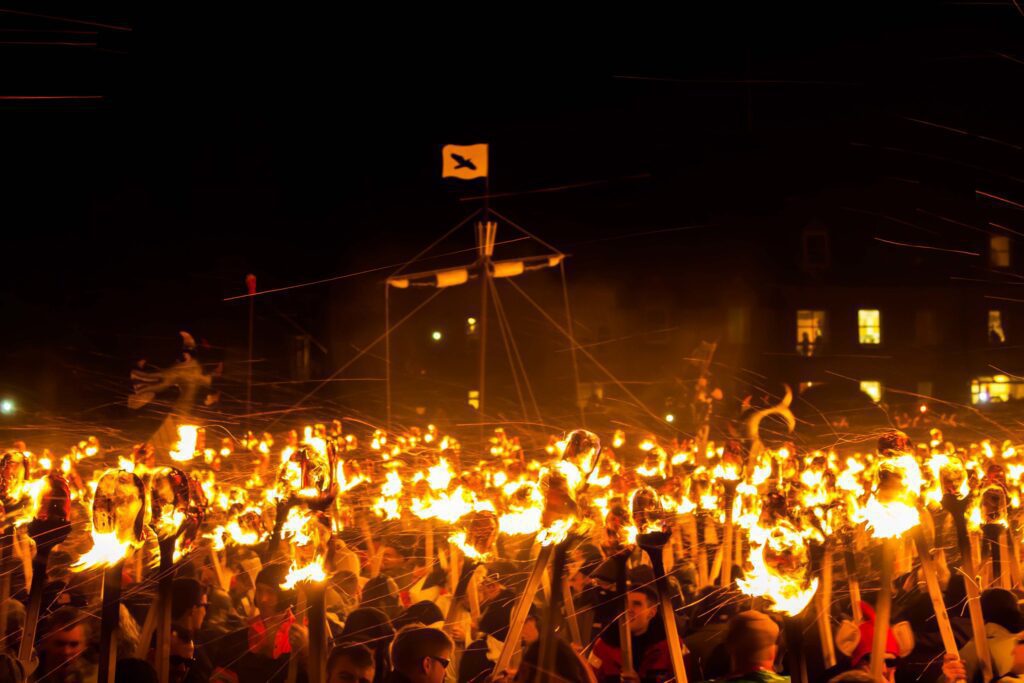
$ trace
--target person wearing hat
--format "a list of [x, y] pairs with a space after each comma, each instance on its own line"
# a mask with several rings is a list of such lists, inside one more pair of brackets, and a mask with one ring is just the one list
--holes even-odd
[[737, 613], [729, 622], [726, 641], [730, 659], [730, 674], [724, 679], [732, 683], [787, 683], [791, 678], [775, 673], [774, 664], [778, 649], [779, 625], [766, 614], [752, 610]]
[[627, 595], [626, 615], [632, 646], [631, 670], [636, 673], [634, 678], [623, 674], [623, 661], [619, 629], [609, 625], [595, 642], [588, 661], [600, 683], [611, 683], [630, 678], [641, 683], [654, 683], [665, 680], [673, 674], [664, 624], [658, 612], [659, 600], [653, 572], [649, 566], [641, 565], [629, 571], [629, 591]]
[[308, 637], [305, 628], [298, 623], [291, 611], [296, 592], [280, 587], [285, 583], [288, 567], [281, 563], [265, 565], [257, 576], [255, 583], [255, 603], [259, 613], [250, 618], [245, 628], [230, 634], [223, 639], [220, 650], [214, 660], [224, 669], [232, 671], [240, 681], [258, 680], [269, 681], [284, 681], [287, 676], [289, 659], [293, 656], [300, 656], [306, 648]]

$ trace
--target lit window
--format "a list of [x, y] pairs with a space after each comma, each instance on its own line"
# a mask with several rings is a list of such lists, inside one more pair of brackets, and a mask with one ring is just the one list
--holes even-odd
[[882, 385], [880, 381], [860, 381], [860, 390], [871, 398], [876, 403], [880, 402], [882, 397]]
[[858, 322], [859, 340], [860, 344], [869, 345], [876, 345], [881, 343], [880, 311], [876, 309], [862, 309], [858, 311]]
[[1008, 268], [1010, 265], [1010, 237], [994, 235], [990, 237], [990, 266], [1000, 268]]
[[1001, 311], [997, 310], [988, 310], [988, 338], [990, 343], [997, 344], [1005, 343], [1006, 339], [1002, 323]]
[[1007, 375], [998, 374], [991, 376], [984, 376], [973, 379], [971, 383], [971, 398], [972, 404], [1000, 403], [1024, 398], [1024, 382], [1010, 379]]
[[479, 411], [480, 403], [480, 392], [477, 390], [468, 390], [468, 404], [475, 409]]
[[826, 312], [818, 310], [797, 310], [796, 347], [799, 354], [807, 357], [812, 356], [819, 352], [824, 336], [826, 320]]

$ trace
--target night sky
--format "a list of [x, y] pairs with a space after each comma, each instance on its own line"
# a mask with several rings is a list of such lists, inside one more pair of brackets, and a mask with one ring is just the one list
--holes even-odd
[[[911, 4], [903, 9], [842, 5], [797, 12], [771, 4], [752, 10], [730, 4], [717, 14], [639, 13], [590, 7], [571, 18], [511, 7], [492, 18], [407, 15], [396, 6], [391, 13], [320, 15], [317, 7], [240, 5], [232, 10], [179, 6], [162, 10], [22, 7], [28, 11], [103, 25], [0, 12], [1, 95], [99, 96], [94, 99], [0, 100], [4, 136], [2, 178], [5, 284], [0, 292], [5, 325], [0, 384], [41, 414], [59, 408], [86, 421], [123, 397], [132, 360], [173, 358], [176, 330], [188, 329], [231, 353], [245, 344], [245, 305], [221, 300], [244, 291], [244, 274], [257, 273], [261, 290], [401, 263], [467, 214], [482, 187], [441, 181], [439, 155], [443, 143], [490, 143], [492, 186], [495, 207], [574, 256], [569, 274], [583, 276], [656, 251], [684, 260], [700, 253], [705, 231], [682, 229], [723, 213], [745, 216], [749, 231], [763, 229], [796, 196], [828, 203], [834, 191], [901, 177], [969, 201], [980, 184], [1019, 200], [1024, 197], [1020, 121], [1024, 119], [1024, 18], [1009, 1]], [[274, 297], [261, 313], [263, 324], [280, 326], [286, 317], [320, 335], [329, 287], [313, 287]], [[378, 299], [383, 271], [356, 278], [347, 290]], [[469, 231], [449, 248], [471, 246]]]

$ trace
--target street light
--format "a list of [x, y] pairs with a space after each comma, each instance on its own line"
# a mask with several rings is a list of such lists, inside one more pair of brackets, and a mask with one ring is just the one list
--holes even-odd
[[441, 331], [439, 330], [434, 330], [431, 335], [431, 337], [433, 341], [438, 342], [442, 340], [443, 336]]
[[675, 419], [674, 415], [670, 413], [665, 415], [665, 421], [669, 423], [673, 423]]
[[15, 411], [15, 405], [13, 401], [9, 399], [3, 399], [0, 403], [0, 413], [7, 415], [13, 414]]

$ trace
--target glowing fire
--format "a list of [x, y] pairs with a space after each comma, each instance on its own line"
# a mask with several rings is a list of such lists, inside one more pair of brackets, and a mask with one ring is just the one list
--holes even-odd
[[179, 425], [178, 430], [178, 441], [169, 453], [171, 459], [177, 462], [187, 462], [193, 460], [197, 443], [198, 435], [198, 427], [193, 425]]
[[292, 590], [299, 582], [322, 582], [326, 580], [327, 576], [324, 567], [323, 558], [318, 557], [312, 562], [304, 566], [300, 566], [293, 560], [285, 581], [281, 586], [284, 590]]
[[131, 545], [130, 541], [122, 541], [118, 540], [116, 531], [105, 533], [100, 533], [92, 531], [93, 546], [88, 552], [84, 554], [71, 566], [74, 571], [82, 571], [93, 567], [113, 565], [125, 558]]
[[575, 525], [576, 520], [572, 519], [556, 519], [551, 525], [542, 529], [537, 536], [537, 541], [543, 546], [558, 544], [566, 540], [569, 533]]
[[786, 520], [781, 521], [769, 530], [762, 530], [760, 543], [754, 543], [755, 539], [752, 533], [749, 560], [751, 567], [744, 578], [737, 579], [737, 587], [747, 595], [764, 597], [771, 601], [773, 610], [792, 616], [800, 614], [807, 606], [818, 588], [819, 582], [817, 576], [807, 581], [807, 566], [808, 554], [804, 539], [794, 526]]
[[446, 459], [441, 458], [438, 464], [428, 469], [427, 481], [431, 489], [435, 491], [440, 491], [447, 490], [451, 481], [454, 477], [454, 473]]
[[487, 561], [489, 554], [485, 552], [480, 552], [473, 546], [467, 542], [467, 535], [465, 531], [460, 531], [449, 536], [448, 541], [460, 549], [467, 558], [480, 561]]
[[915, 500], [922, 486], [921, 471], [912, 455], [904, 455], [883, 461], [879, 465], [879, 484], [877, 492], [871, 496], [859, 515], [864, 520], [875, 538], [895, 538], [901, 536], [921, 522]]

